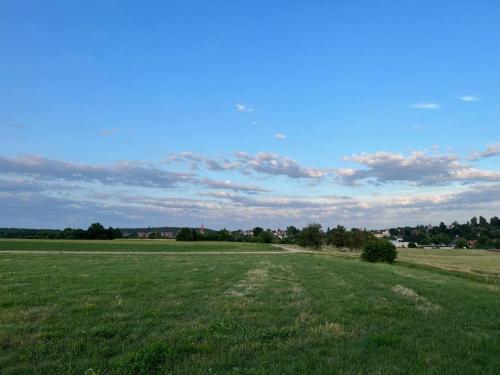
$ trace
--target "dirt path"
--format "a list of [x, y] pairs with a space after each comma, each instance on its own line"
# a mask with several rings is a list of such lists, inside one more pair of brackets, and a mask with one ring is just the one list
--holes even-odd
[[286, 250], [287, 253], [318, 253], [318, 251], [303, 249], [304, 248], [295, 247], [290, 245], [274, 244], [272, 246]]

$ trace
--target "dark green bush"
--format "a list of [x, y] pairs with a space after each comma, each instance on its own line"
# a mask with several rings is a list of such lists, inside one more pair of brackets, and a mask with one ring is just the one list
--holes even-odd
[[408, 244], [408, 248], [417, 248], [417, 244], [413, 242], [411, 242]]
[[458, 238], [455, 242], [455, 248], [458, 249], [468, 248], [468, 241], [463, 238]]
[[386, 240], [382, 239], [378, 239], [369, 241], [366, 246], [361, 255], [361, 259], [365, 261], [372, 262], [383, 262], [392, 263], [396, 259], [397, 255], [396, 247], [390, 242]]

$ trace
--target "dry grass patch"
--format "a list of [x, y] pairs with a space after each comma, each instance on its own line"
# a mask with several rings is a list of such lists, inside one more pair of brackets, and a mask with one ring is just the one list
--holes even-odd
[[422, 312], [427, 313], [436, 311], [440, 309], [440, 306], [432, 303], [426, 298], [418, 294], [413, 290], [398, 284], [392, 288], [393, 292], [406, 298], [413, 301], [416, 305], [417, 309]]
[[311, 328], [311, 334], [316, 336], [337, 337], [349, 337], [353, 336], [352, 332], [346, 331], [343, 326], [339, 323], [335, 322], [326, 321], [321, 324]]
[[228, 296], [237, 297], [244, 297], [250, 294], [256, 290], [262, 287], [266, 281], [269, 277], [269, 269], [271, 265], [269, 262], [261, 262], [258, 267], [252, 269], [247, 272], [245, 278], [235, 285], [226, 291], [224, 294]]

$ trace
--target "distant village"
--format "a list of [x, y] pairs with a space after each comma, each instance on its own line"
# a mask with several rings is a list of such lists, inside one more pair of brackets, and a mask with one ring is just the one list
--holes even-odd
[[[372, 236], [379, 239], [386, 239], [397, 247], [417, 247], [429, 249], [440, 248], [444, 249], [455, 248], [481, 248], [500, 249], [500, 219], [496, 216], [488, 220], [481, 216], [478, 218], [474, 217], [465, 223], [461, 224], [456, 221], [447, 225], [442, 222], [438, 225], [418, 225], [414, 227], [399, 227], [379, 230], [353, 229], [347, 231], [344, 227], [328, 228], [323, 233], [326, 242], [328, 245], [328, 238], [338, 237], [346, 233], [347, 237], [356, 232], [361, 232], [368, 236]], [[293, 243], [300, 230], [293, 226], [289, 226], [285, 229], [264, 229], [260, 227], [230, 231], [223, 229], [218, 231], [205, 228], [202, 223], [198, 228], [165, 227], [151, 228], [122, 229], [124, 238], [153, 239], [175, 239], [183, 228], [191, 231], [197, 239], [259, 242], [259, 239], [263, 240], [265, 233], [266, 242]]]

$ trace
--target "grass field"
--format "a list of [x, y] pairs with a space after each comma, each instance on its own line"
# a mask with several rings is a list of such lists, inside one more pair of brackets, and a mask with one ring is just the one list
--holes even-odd
[[496, 282], [500, 282], [500, 253], [491, 251], [481, 250], [464, 250], [458, 249], [444, 250], [434, 249], [430, 250], [418, 249], [398, 249], [399, 253], [398, 258], [399, 261], [418, 264], [450, 271], [458, 272], [472, 275], [487, 279]]
[[471, 280], [440, 270], [422, 269], [399, 265], [370, 264], [342, 257], [311, 254], [190, 256], [180, 254], [174, 257], [133, 254], [128, 255], [56, 254], [0, 254], [0, 368], [2, 373], [86, 373], [145, 373], [168, 372], [183, 373], [338, 373], [395, 374], [420, 373], [497, 374], [500, 367], [500, 286]]
[[[500, 283], [500, 252], [482, 250], [442, 249], [420, 249], [398, 248], [397, 264], [405, 263], [408, 265], [420, 266], [426, 268], [433, 268], [468, 277], [492, 283]], [[324, 253], [331, 255], [348, 258], [358, 258], [361, 252], [339, 251], [334, 248], [325, 248]]]
[[205, 252], [262, 251], [279, 251], [279, 249], [268, 244], [252, 243], [218, 242], [210, 241], [188, 242], [178, 242], [174, 240], [132, 240], [128, 239], [122, 240], [37, 240], [11, 239], [0, 239], [0, 251], [76, 251], [135, 252], [184, 252], [188, 251]]

